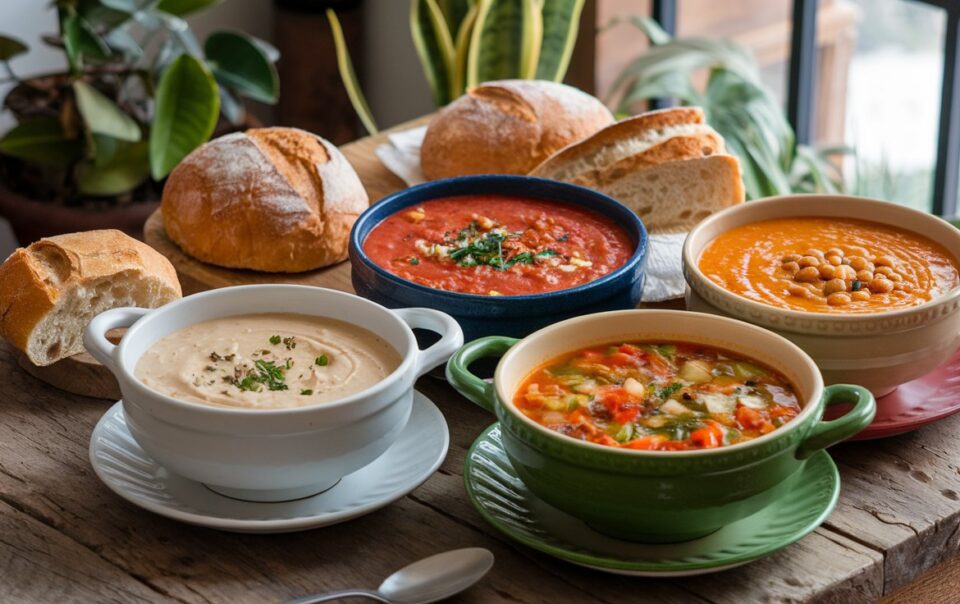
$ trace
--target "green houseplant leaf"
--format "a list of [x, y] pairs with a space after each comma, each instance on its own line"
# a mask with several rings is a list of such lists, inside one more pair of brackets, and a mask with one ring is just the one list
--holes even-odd
[[88, 22], [77, 14], [72, 14], [65, 17], [62, 24], [63, 41], [69, 64], [75, 72], [86, 59], [102, 60], [110, 56], [110, 50], [103, 40], [95, 33]]
[[210, 7], [220, 3], [223, 0], [160, 0], [155, 6], [155, 10], [178, 16], [184, 16]]
[[276, 69], [264, 48], [257, 44], [252, 36], [240, 33], [222, 31], [213, 33], [205, 40], [204, 51], [210, 66], [217, 81], [245, 96], [266, 103], [275, 103], [279, 95], [279, 77]]
[[0, 61], [7, 61], [28, 51], [28, 46], [18, 39], [11, 37], [0, 35]]
[[349, 54], [339, 21], [333, 9], [328, 9], [326, 13], [333, 35], [337, 56], [338, 68], [349, 98], [354, 109], [367, 131], [371, 134], [376, 134], [378, 130], [376, 124], [358, 81]]
[[142, 183], [150, 176], [149, 143], [145, 141], [134, 143], [120, 143], [109, 161], [101, 162], [99, 153], [97, 162], [86, 160], [78, 165], [76, 174], [78, 190], [81, 194], [96, 196], [112, 196], [122, 194], [130, 191]]
[[425, 75], [431, 88], [435, 104], [441, 106], [451, 102], [454, 92], [454, 43], [443, 14], [435, 0], [411, 0], [410, 25], [413, 41]]
[[141, 129], [135, 120], [124, 112], [112, 101], [91, 85], [81, 80], [77, 80], [73, 84], [78, 109], [85, 123], [91, 132], [108, 136], [126, 141], [136, 141], [141, 139]]
[[467, 64], [469, 46], [479, 7], [473, 3], [460, 25], [456, 36], [451, 98], [457, 98], [465, 93]]
[[447, 28], [451, 35], [455, 35], [459, 30], [464, 20], [469, 12], [476, 4], [476, 0], [437, 0], [437, 4], [443, 15]]
[[511, 78], [530, 78], [535, 75], [542, 33], [542, 17], [539, 0], [479, 0], [477, 17], [472, 31], [467, 60], [467, 89], [486, 81]]
[[0, 138], [0, 152], [20, 159], [45, 165], [66, 166], [76, 161], [81, 157], [83, 146], [80, 140], [67, 138], [59, 121], [55, 118], [37, 118], [21, 122]]
[[579, 27], [579, 21], [583, 6], [585, 0], [555, 0], [543, 2], [542, 14], [543, 32], [539, 58], [536, 74], [537, 79], [556, 81], [562, 81], [566, 73], [576, 40]]
[[171, 62], [170, 66], [163, 72], [157, 89], [155, 116], [150, 134], [149, 149], [151, 174], [156, 181], [164, 178], [184, 157], [210, 137], [218, 119], [220, 103], [217, 85], [211, 73], [204, 64], [193, 56], [182, 54]]

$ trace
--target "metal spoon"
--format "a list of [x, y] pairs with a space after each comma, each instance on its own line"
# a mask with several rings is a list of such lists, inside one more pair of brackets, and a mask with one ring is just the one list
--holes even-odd
[[365, 597], [389, 604], [426, 604], [450, 597], [470, 587], [485, 575], [493, 565], [494, 557], [489, 550], [482, 548], [464, 548], [441, 553], [418, 561], [397, 571], [384, 580], [376, 591], [363, 589], [349, 589], [303, 597], [290, 601], [285, 604], [312, 604], [350, 597]]

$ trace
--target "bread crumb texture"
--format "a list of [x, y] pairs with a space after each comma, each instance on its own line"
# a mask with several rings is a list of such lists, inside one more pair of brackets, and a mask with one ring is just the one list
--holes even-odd
[[174, 268], [167, 259], [147, 245], [116, 230], [97, 230], [45, 238], [13, 253], [0, 268], [0, 334], [25, 353], [35, 365], [46, 365], [83, 351], [82, 334], [92, 317], [108, 309], [127, 306], [154, 308], [180, 297], [181, 289]]

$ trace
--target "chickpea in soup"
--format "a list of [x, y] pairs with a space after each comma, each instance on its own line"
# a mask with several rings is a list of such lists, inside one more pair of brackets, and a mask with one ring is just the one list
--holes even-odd
[[737, 227], [718, 236], [702, 252], [698, 262], [702, 272], [719, 286], [745, 298], [780, 308], [823, 313], [871, 313], [916, 306], [946, 293], [958, 286], [958, 263], [943, 246], [921, 235], [892, 226], [862, 220], [821, 217], [797, 217], [762, 221]]
[[795, 389], [783, 375], [750, 359], [721, 349], [684, 342], [642, 343], [616, 343], [582, 349], [555, 359], [537, 369], [524, 380], [514, 397], [515, 406], [535, 422], [569, 437], [608, 446], [648, 450], [683, 450], [713, 448], [745, 442], [775, 430], [800, 414], [800, 404]]

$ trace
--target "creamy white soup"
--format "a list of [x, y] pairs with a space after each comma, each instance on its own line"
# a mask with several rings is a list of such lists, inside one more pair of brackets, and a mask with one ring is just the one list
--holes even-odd
[[146, 386], [175, 398], [205, 404], [256, 409], [270, 409], [300, 407], [334, 401], [361, 391], [381, 381], [399, 366], [402, 358], [390, 345], [372, 332], [352, 324], [328, 318], [288, 313], [266, 313], [233, 316], [199, 323], [173, 333], [159, 340], [143, 354], [136, 366], [135, 375]]

